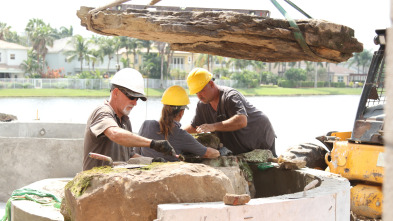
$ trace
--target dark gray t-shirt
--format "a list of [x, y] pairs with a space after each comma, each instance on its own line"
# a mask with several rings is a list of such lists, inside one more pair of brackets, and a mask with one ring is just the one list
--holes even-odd
[[[173, 146], [177, 154], [191, 153], [201, 157], [206, 154], [207, 148], [198, 142], [194, 137], [184, 130], [180, 128], [181, 126], [179, 122], [174, 122], [175, 124], [173, 128], [172, 133], [168, 135], [168, 139], [169, 143]], [[159, 122], [155, 120], [146, 120], [142, 125], [139, 131], [139, 135], [150, 139], [159, 140], [165, 140], [164, 135], [160, 133], [160, 129]], [[152, 149], [148, 148], [134, 148], [136, 153], [149, 157], [161, 157], [169, 161], [179, 161], [176, 157], [165, 155]]]
[[240, 92], [232, 88], [222, 86], [218, 86], [220, 95], [220, 99], [218, 105], [217, 112], [212, 108], [210, 104], [205, 104], [200, 101], [197, 103], [196, 114], [190, 124], [195, 128], [200, 125], [207, 123], [210, 124], [223, 121], [228, 119], [235, 115], [241, 114], [247, 116], [247, 127], [235, 131], [227, 132], [222, 132], [216, 131], [215, 133], [220, 139], [224, 146], [231, 150], [235, 154], [245, 153], [257, 149], [270, 149], [276, 136], [273, 128], [267, 116], [261, 111], [257, 109], [250, 103], [246, 99]]
[[91, 158], [87, 156], [91, 152], [100, 154], [105, 155], [111, 157], [113, 161], [126, 161], [133, 155], [132, 148], [122, 146], [110, 140], [104, 133], [105, 130], [110, 127], [120, 127], [124, 129], [132, 132], [131, 123], [128, 116], [123, 116], [121, 122], [110, 105], [106, 102], [105, 104], [98, 107], [93, 111], [88, 120], [85, 131], [84, 144], [84, 149], [83, 170], [88, 170], [94, 167], [108, 165], [108, 162]]

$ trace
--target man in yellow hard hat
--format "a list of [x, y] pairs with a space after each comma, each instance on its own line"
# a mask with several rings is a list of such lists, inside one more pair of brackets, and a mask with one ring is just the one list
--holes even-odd
[[95, 109], [90, 116], [87, 122], [84, 140], [84, 149], [83, 170], [87, 170], [97, 166], [108, 165], [108, 162], [90, 158], [89, 155], [90, 152], [96, 153], [111, 157], [113, 161], [128, 161], [130, 157], [134, 157], [133, 147], [150, 147], [150, 148], [168, 155], [175, 156], [176, 154], [173, 148], [167, 140], [155, 140], [143, 137], [136, 134], [132, 133], [131, 123], [128, 116], [133, 108], [137, 105], [137, 100], [140, 99], [146, 102], [146, 97], [144, 91], [144, 83], [142, 75], [136, 69], [126, 68], [117, 72], [111, 80], [111, 92], [109, 100]]
[[[206, 147], [199, 143], [192, 135], [181, 129], [180, 121], [184, 114], [185, 109], [188, 109], [189, 99], [185, 89], [180, 86], [170, 86], [164, 93], [161, 101], [164, 105], [162, 109], [161, 117], [159, 121], [153, 120], [146, 120], [142, 125], [138, 134], [151, 139], [168, 140], [174, 148], [177, 154], [181, 154], [190, 153], [203, 158], [215, 158], [226, 153], [226, 148], [218, 150], [210, 147]], [[168, 161], [177, 161], [177, 157], [165, 155], [149, 148], [135, 148], [136, 152], [143, 156], [155, 158], [160, 157]]]
[[200, 101], [198, 102], [195, 115], [190, 125], [183, 128], [190, 133], [195, 133], [214, 132], [225, 146], [235, 154], [245, 153], [257, 149], [269, 149], [276, 157], [275, 146], [275, 133], [271, 123], [267, 116], [261, 111], [257, 109], [250, 103], [246, 99], [241, 93], [234, 89], [229, 87], [221, 86], [216, 85], [212, 74], [208, 71], [202, 68], [195, 68], [189, 74], [187, 78], [187, 83], [190, 94], [196, 94]]

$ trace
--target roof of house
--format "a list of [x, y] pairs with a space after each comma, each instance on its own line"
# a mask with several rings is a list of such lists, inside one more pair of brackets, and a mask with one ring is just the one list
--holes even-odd
[[[48, 53], [56, 53], [70, 51], [75, 50], [75, 48], [72, 42], [72, 38], [74, 37], [65, 37], [67, 38], [58, 39], [53, 42], [53, 46], [52, 47], [48, 47]], [[94, 44], [90, 43], [89, 46], [90, 49], [98, 49], [98, 46]]]
[[0, 41], [0, 49], [6, 49], [23, 50], [27, 50], [30, 48], [28, 47], [27, 47], [14, 43], [1, 40]]
[[329, 67], [329, 71], [332, 72], [337, 75], [350, 75], [348, 74], [354, 73], [354, 71], [348, 68], [343, 66], [344, 65], [336, 64], [330, 64]]
[[53, 46], [52, 47], [48, 47], [48, 53], [57, 53], [63, 51], [75, 50], [74, 49], [74, 48], [70, 42], [72, 39], [72, 37], [65, 37], [67, 38], [58, 39], [53, 42]]

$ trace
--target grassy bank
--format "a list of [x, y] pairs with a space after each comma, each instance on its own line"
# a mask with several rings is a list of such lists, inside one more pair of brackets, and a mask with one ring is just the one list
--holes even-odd
[[[361, 93], [362, 88], [291, 88], [269, 87], [258, 87], [260, 88], [246, 89], [237, 89], [242, 93], [247, 96], [283, 96], [306, 95], [357, 95]], [[0, 89], [0, 97], [109, 97], [109, 90], [89, 90], [67, 89]], [[149, 97], [160, 97], [164, 91], [164, 89], [149, 89], [145, 91]]]

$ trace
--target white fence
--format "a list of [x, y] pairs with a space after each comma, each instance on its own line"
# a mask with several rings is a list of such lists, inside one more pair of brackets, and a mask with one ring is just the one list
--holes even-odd
[[[32, 88], [49, 88], [72, 89], [91, 89], [95, 90], [106, 89], [110, 89], [110, 79], [78, 79], [64, 78], [50, 79], [28, 78], [0, 78], [0, 89], [9, 89]], [[185, 88], [187, 88], [186, 80], [167, 80], [153, 79], [145, 78], [145, 87], [152, 88], [166, 88], [175, 85], [179, 85]], [[219, 85], [227, 86], [231, 87], [235, 87], [238, 81], [232, 80], [214, 80]]]

